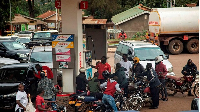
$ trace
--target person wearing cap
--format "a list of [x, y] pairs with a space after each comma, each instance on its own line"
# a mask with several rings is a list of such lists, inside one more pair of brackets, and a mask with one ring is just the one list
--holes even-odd
[[134, 63], [132, 67], [132, 76], [135, 77], [136, 77], [144, 72], [144, 67], [139, 63], [140, 59], [138, 57], [134, 57], [133, 60]]
[[155, 71], [152, 67], [152, 64], [151, 63], [147, 63], [146, 67], [146, 71], [139, 75], [140, 76], [147, 76], [147, 82], [149, 83], [151, 95], [152, 97], [152, 101], [153, 105], [148, 109], [157, 109], [159, 105], [159, 88], [161, 84], [161, 82], [159, 80], [157, 75]]
[[104, 70], [105, 72], [107, 70], [110, 74], [111, 72], [111, 66], [105, 61], [107, 61], [107, 57], [106, 56], [102, 56], [101, 61], [102, 62], [99, 62], [95, 65], [97, 66], [93, 66], [91, 67], [97, 69], [97, 70], [99, 74], [98, 78], [100, 82], [101, 85], [104, 81], [105, 83], [105, 80], [102, 74]]
[[125, 40], [127, 37], [126, 33], [122, 30], [121, 31], [119, 34], [118, 39], [123, 40]]
[[83, 67], [82, 66], [79, 70], [80, 74], [76, 77], [76, 93], [80, 93], [86, 91], [86, 84], [88, 84], [88, 79], [87, 81], [85, 73], [86, 69]]
[[162, 92], [161, 90], [162, 94], [162, 99], [163, 101], [167, 101], [168, 100], [167, 95], [167, 93], [165, 85], [165, 79], [168, 71], [167, 70], [166, 66], [162, 63], [163, 59], [163, 57], [162, 56], [158, 56], [154, 59], [156, 60], [156, 65], [155, 70], [157, 74], [160, 81], [161, 82], [164, 89]]

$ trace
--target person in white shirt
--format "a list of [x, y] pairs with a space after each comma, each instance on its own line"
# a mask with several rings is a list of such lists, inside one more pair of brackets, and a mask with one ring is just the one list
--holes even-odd
[[20, 83], [18, 87], [18, 91], [16, 95], [16, 103], [15, 112], [22, 112], [26, 111], [26, 107], [28, 103], [28, 100], [26, 92], [24, 90], [24, 85]]
[[131, 70], [132, 66], [131, 62], [129, 60], [128, 62], [127, 55], [128, 54], [123, 54], [122, 59], [124, 59], [120, 61], [121, 66], [127, 69], [125, 70], [127, 71], [124, 71], [126, 75], [127, 80], [129, 77], [129, 71]]

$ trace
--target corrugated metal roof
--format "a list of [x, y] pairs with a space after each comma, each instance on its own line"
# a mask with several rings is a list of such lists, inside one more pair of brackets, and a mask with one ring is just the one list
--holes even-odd
[[38, 16], [37, 18], [42, 18], [42, 20], [47, 19], [45, 18], [51, 17], [51, 16], [56, 14], [56, 12], [54, 11], [50, 11], [50, 10]]
[[107, 20], [108, 19], [85, 19], [84, 21], [83, 19], [83, 24], [106, 24]]
[[130, 9], [116, 15], [111, 18], [112, 22], [116, 25], [118, 25], [134, 18], [146, 13], [150, 13], [147, 11], [143, 10], [140, 8], [141, 6], [142, 5], [138, 5]]

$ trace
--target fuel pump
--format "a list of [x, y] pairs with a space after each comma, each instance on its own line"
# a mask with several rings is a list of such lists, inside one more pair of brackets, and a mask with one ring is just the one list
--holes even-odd
[[92, 71], [92, 67], [89, 65], [92, 65], [92, 51], [88, 50], [84, 50], [83, 53], [83, 66], [86, 70], [86, 74], [85, 72], [86, 76], [87, 77], [85, 78], [90, 79], [93, 77]]

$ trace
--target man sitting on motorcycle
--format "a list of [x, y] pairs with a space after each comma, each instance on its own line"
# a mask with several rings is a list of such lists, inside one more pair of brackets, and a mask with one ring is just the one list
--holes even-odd
[[[189, 75], [193, 76], [193, 79], [191, 83], [193, 83], [195, 81], [197, 69], [196, 65], [193, 63], [191, 59], [189, 59], [187, 63], [183, 68], [183, 69], [181, 73], [185, 76], [189, 76]], [[191, 88], [188, 92], [188, 96], [194, 96], [191, 92]]]
[[121, 92], [121, 88], [120, 90], [119, 85], [117, 82], [118, 78], [117, 76], [113, 76], [115, 77], [113, 78], [114, 80], [107, 78], [109, 77], [109, 74], [103, 74], [105, 79], [107, 79], [107, 82], [105, 82], [99, 86], [101, 87], [99, 88], [103, 88], [107, 87], [104, 92], [102, 100], [103, 103], [107, 103], [105, 102], [109, 103], [109, 104], [113, 109], [114, 111], [118, 111], [116, 106], [114, 98], [114, 94], [116, 91], [116, 90], [120, 92]]
[[151, 63], [147, 63], [146, 67], [146, 71], [143, 73], [139, 75], [142, 76], [147, 76], [147, 81], [149, 82], [150, 90], [152, 96], [152, 100], [153, 104], [152, 107], [148, 108], [151, 109], [157, 109], [159, 104], [159, 87], [161, 84], [155, 71], [152, 67], [152, 64]]

